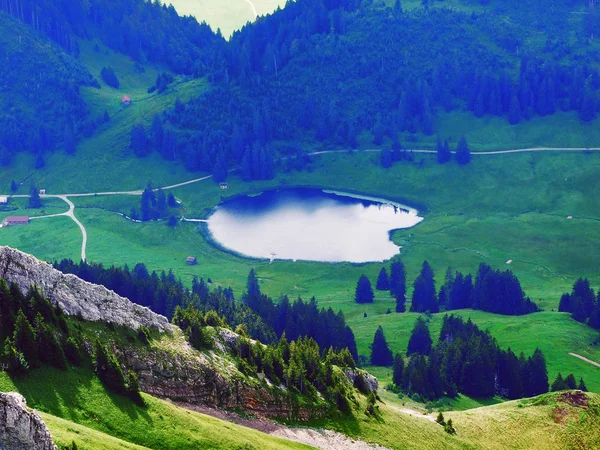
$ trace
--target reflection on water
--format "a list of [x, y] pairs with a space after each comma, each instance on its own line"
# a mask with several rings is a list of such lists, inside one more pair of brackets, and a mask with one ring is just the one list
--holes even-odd
[[353, 262], [383, 261], [396, 255], [400, 249], [389, 238], [389, 230], [412, 227], [422, 220], [414, 209], [381, 201], [368, 200], [311, 189], [285, 189], [277, 191], [269, 191], [254, 197], [243, 196], [223, 203], [217, 207], [208, 221], [208, 227], [214, 239], [226, 248], [251, 257], [336, 262], [344, 261]]

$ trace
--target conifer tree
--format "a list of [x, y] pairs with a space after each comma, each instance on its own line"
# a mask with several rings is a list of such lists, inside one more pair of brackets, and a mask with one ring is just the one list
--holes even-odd
[[391, 270], [389, 279], [391, 295], [395, 297], [396, 301], [396, 312], [398, 313], [406, 311], [406, 274], [404, 266], [401, 261], [394, 261], [391, 266]]
[[409, 356], [414, 353], [426, 355], [430, 353], [432, 345], [432, 340], [430, 334], [428, 325], [420, 315], [416, 321], [411, 334], [408, 345], [407, 356]]
[[457, 146], [456, 152], [455, 156], [457, 161], [460, 165], [465, 165], [470, 162], [471, 158], [470, 150], [465, 136], [462, 136]]
[[13, 337], [14, 344], [17, 351], [22, 353], [30, 368], [37, 368], [40, 364], [36, 342], [36, 336], [32, 326], [21, 309], [19, 311], [15, 321]]
[[578, 389], [584, 392], [587, 392], [587, 388], [584, 382], [583, 378], [580, 378], [580, 380], [577, 389]]
[[440, 164], [444, 164], [450, 161], [452, 157], [452, 155], [449, 148], [449, 144], [447, 139], [443, 143], [440, 137], [438, 137], [437, 144], [437, 162]]
[[385, 366], [390, 366], [393, 364], [394, 360], [392, 353], [385, 338], [383, 330], [381, 326], [379, 326], [375, 333], [373, 342], [371, 346], [371, 356], [370, 360], [372, 365]]
[[396, 353], [393, 364], [393, 375], [392, 382], [397, 386], [401, 386], [402, 384], [404, 368], [404, 361], [400, 353]]
[[439, 310], [435, 288], [434, 274], [432, 269], [428, 262], [425, 260], [422, 266], [420, 275], [417, 278], [414, 283], [412, 302], [410, 310], [412, 312], [424, 312], [429, 311], [433, 313], [438, 312]]
[[28, 204], [29, 208], [39, 208], [43, 205], [42, 204], [40, 197], [39, 191], [36, 185], [32, 184], [30, 188]]
[[367, 276], [363, 274], [359, 279], [357, 285], [355, 293], [355, 299], [356, 303], [373, 303], [374, 299], [374, 295], [370, 281]]
[[380, 271], [378, 277], [376, 287], [377, 290], [386, 290], [386, 291], [390, 289], [390, 285], [388, 276], [387, 271], [385, 267], [383, 267]]
[[567, 389], [572, 390], [577, 388], [577, 383], [575, 378], [573, 374], [569, 374], [565, 379], [564, 381], [566, 388]]
[[552, 392], [558, 392], [556, 391], [564, 390], [566, 387], [565, 381], [561, 373], [559, 372], [556, 378], [552, 384], [551, 389]]

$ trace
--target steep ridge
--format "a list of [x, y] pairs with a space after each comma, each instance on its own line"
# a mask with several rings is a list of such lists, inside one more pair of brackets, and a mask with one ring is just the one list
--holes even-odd
[[72, 275], [66, 275], [55, 269], [50, 265], [20, 251], [0, 245], [0, 276], [9, 282], [14, 283], [25, 293], [31, 286], [37, 286], [47, 298], [60, 307], [67, 315], [78, 316], [88, 321], [113, 323], [136, 329], [142, 326], [156, 329], [162, 332], [171, 332], [173, 329], [166, 318], [153, 312], [147, 308], [137, 305], [102, 286], [92, 284]]

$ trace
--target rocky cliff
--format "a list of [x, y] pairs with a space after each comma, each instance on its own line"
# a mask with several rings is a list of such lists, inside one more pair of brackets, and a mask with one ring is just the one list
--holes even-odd
[[22, 291], [26, 292], [31, 286], [36, 285], [42, 292], [45, 297], [61, 307], [65, 314], [81, 316], [84, 320], [109, 322], [137, 329], [140, 325], [158, 329], [162, 331], [172, 331], [172, 327], [164, 316], [159, 315], [144, 307], [134, 304], [129, 300], [120, 296], [104, 287], [86, 282], [73, 275], [63, 273], [55, 269], [50, 265], [20, 251], [0, 245], [0, 276], [9, 282], [17, 284]]
[[40, 417], [35, 411], [31, 411], [27, 408], [25, 399], [20, 394], [14, 393], [0, 393], [0, 450], [57, 450], [57, 447], [53, 444], [50, 432]]

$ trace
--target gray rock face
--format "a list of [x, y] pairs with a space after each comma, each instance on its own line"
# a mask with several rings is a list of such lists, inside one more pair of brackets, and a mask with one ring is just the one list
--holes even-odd
[[378, 381], [376, 377], [363, 370], [356, 370], [346, 369], [345, 373], [349, 381], [354, 385], [356, 378], [361, 377], [364, 384], [370, 392], [377, 392], [378, 386]]
[[17, 284], [21, 290], [25, 292], [33, 285], [38, 286], [44, 296], [57, 305], [68, 315], [80, 315], [84, 320], [111, 322], [136, 329], [140, 326], [154, 327], [162, 331], [172, 331], [172, 327], [164, 316], [159, 315], [144, 307], [137, 305], [102, 286], [91, 284], [73, 275], [63, 273], [55, 269], [50, 265], [22, 252], [5, 246], [0, 246], [0, 277], [10, 282]]
[[50, 432], [41, 418], [35, 411], [28, 410], [25, 399], [19, 394], [15, 393], [0, 393], [0, 450], [57, 450], [57, 447], [53, 444]]

